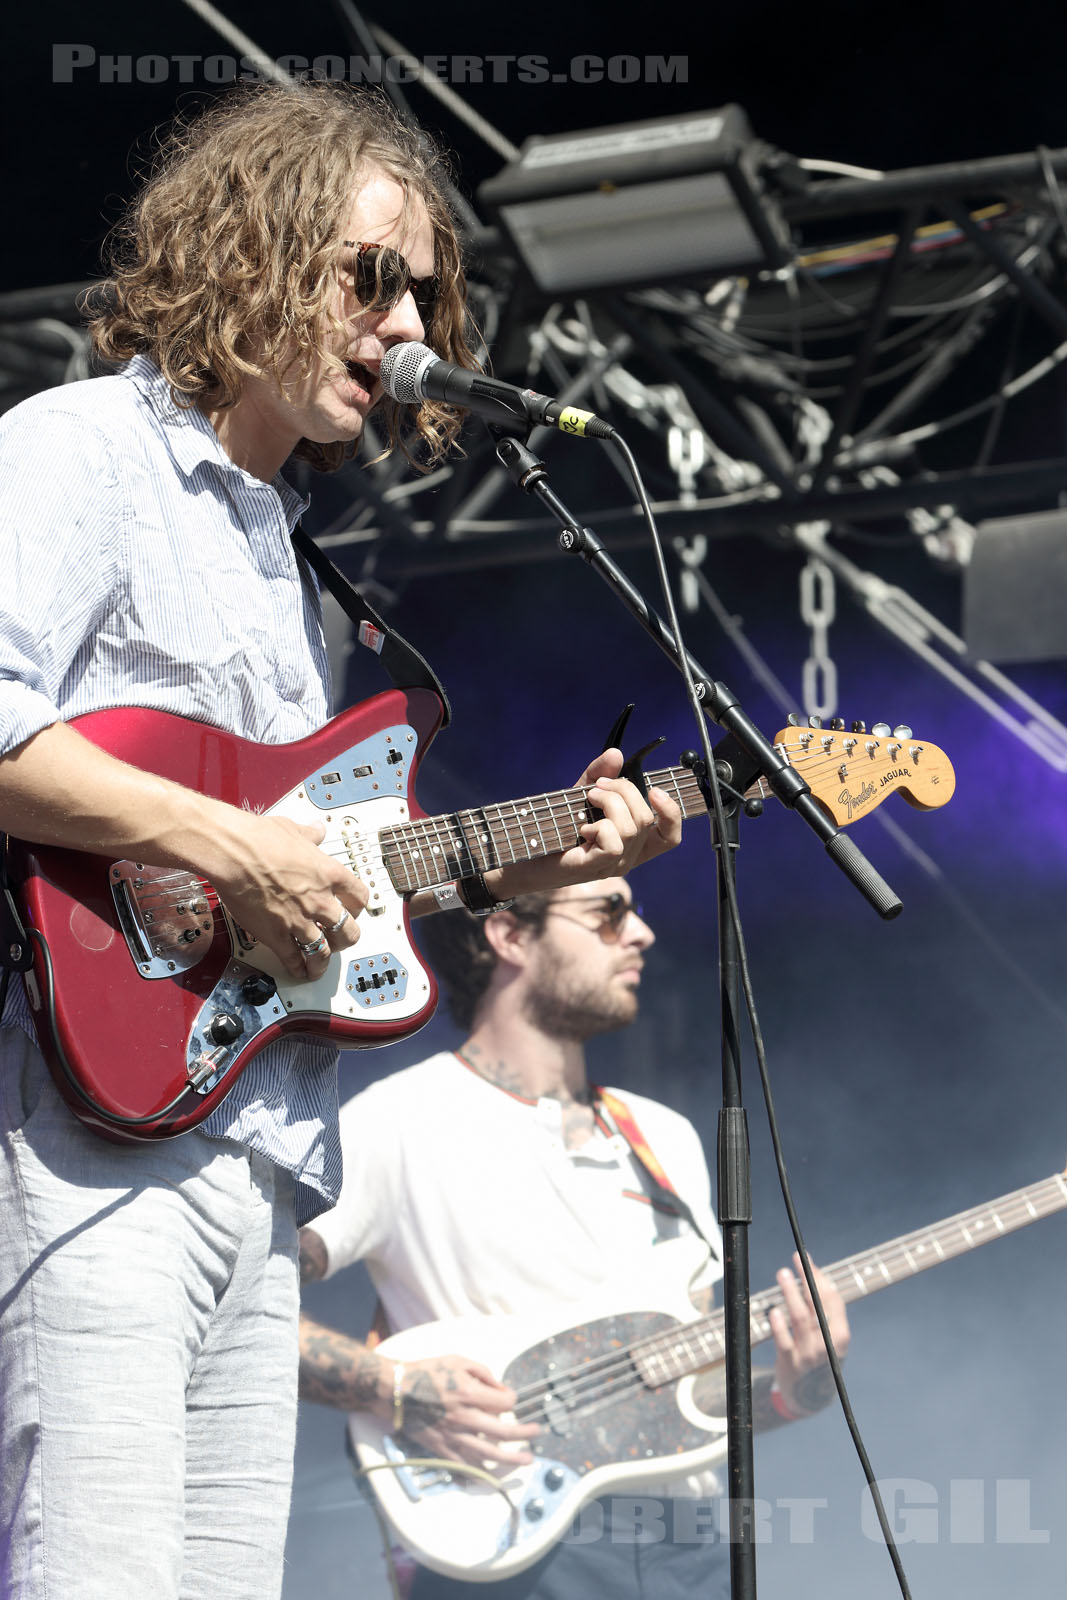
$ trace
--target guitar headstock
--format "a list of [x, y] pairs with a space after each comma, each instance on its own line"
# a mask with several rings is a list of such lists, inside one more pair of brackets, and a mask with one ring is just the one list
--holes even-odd
[[837, 718], [832, 726], [790, 726], [776, 734], [774, 742], [809, 786], [814, 797], [838, 826], [845, 826], [877, 807], [889, 795], [900, 792], [908, 803], [918, 809], [936, 809], [947, 803], [955, 789], [955, 775], [950, 760], [940, 748], [914, 736], [910, 728], [875, 722], [868, 732], [863, 723], [853, 723], [849, 730]]

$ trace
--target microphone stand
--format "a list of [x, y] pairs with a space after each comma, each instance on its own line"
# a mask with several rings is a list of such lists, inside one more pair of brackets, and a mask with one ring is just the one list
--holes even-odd
[[[756, 1600], [755, 1493], [752, 1435], [751, 1332], [748, 1228], [752, 1219], [749, 1139], [740, 1076], [740, 953], [728, 894], [740, 841], [739, 818], [740, 798], [757, 776], [824, 841], [827, 852], [884, 920], [900, 912], [902, 903], [850, 839], [823, 812], [804, 781], [750, 721], [727, 686], [713, 680], [687, 651], [683, 652], [704, 713], [726, 730], [727, 736], [713, 748], [717, 777], [734, 792], [724, 811], [724, 828], [715, 821], [717, 809], [702, 762], [693, 761], [713, 823], [717, 868], [723, 1100], [718, 1129], [717, 1174], [719, 1216], [724, 1245], [724, 1296], [731, 1600]], [[537, 497], [560, 524], [559, 547], [582, 558], [597, 571], [650, 636], [682, 671], [682, 658], [673, 633], [621, 571], [592, 531], [581, 526], [549, 485], [547, 470], [522, 437], [490, 424], [498, 460], [517, 487]]]

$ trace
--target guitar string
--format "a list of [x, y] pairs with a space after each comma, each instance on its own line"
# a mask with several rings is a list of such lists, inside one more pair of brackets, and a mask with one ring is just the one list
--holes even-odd
[[[560, 802], [568, 810], [572, 804], [582, 804], [592, 785], [585, 789], [574, 789], [527, 797], [498, 806], [475, 808], [434, 818], [415, 818], [406, 823], [386, 825], [378, 834], [404, 831], [415, 835], [421, 828], [424, 842], [428, 841], [431, 828], [457, 826], [463, 833], [461, 818], [485, 817], [488, 811], [503, 811], [506, 804], [517, 814], [511, 816], [498, 815], [489, 826], [491, 832], [503, 830], [507, 844], [511, 849], [512, 833], [521, 838], [526, 827], [518, 811], [520, 807], [533, 809], [533, 818], [544, 816], [555, 822], [555, 805]], [[674, 788], [677, 799], [685, 806], [694, 804], [696, 814], [705, 809], [699, 783], [686, 768], [670, 768], [647, 774], [649, 782], [658, 786]], [[794, 744], [782, 742], [776, 748], [782, 748], [794, 767], [802, 763], [815, 775], [860, 758], [842, 751], [843, 760], [835, 753], [803, 745], [798, 742]], [[875, 757], [864, 749], [863, 754], [873, 761]], [[195, 878], [183, 880], [206, 882]]]
[[[1007, 1233], [1067, 1206], [1067, 1186], [1059, 1175], [1028, 1188], [958, 1215], [948, 1223], [916, 1231], [884, 1246], [854, 1255], [825, 1270], [837, 1288], [855, 1300], [1001, 1236], [993, 1218], [998, 1217]], [[545, 1399], [576, 1400], [567, 1410], [588, 1413], [617, 1398], [619, 1390], [646, 1387], [634, 1360], [661, 1361], [666, 1369], [664, 1383], [725, 1359], [722, 1311], [639, 1339], [621, 1351], [596, 1358], [517, 1390], [516, 1420], [533, 1420], [543, 1413]], [[771, 1336], [767, 1312], [784, 1301], [774, 1290], [751, 1297], [752, 1342], [763, 1342]], [[698, 1341], [714, 1341], [715, 1352], [710, 1361], [687, 1364], [673, 1373], [668, 1368], [679, 1361], [679, 1350], [699, 1348]], [[869, 1284], [859, 1287], [859, 1267], [881, 1269]], [[929, 1260], [917, 1266], [907, 1258], [920, 1254], [925, 1248], [932, 1252]], [[985, 1238], [967, 1239], [969, 1224], [975, 1233], [988, 1226]], [[947, 1241], [947, 1248], [936, 1250], [933, 1240]], [[566, 1390], [565, 1396], [554, 1394], [557, 1386]], [[947, 1239], [950, 1232], [960, 1236], [955, 1240]]]
[[[581, 805], [593, 786], [582, 789], [576, 788], [551, 792], [485, 807], [478, 807], [432, 817], [414, 818], [405, 823], [387, 824], [377, 833], [407, 832], [422, 829], [426, 835], [438, 825], [444, 827], [457, 824], [460, 818], [484, 817], [494, 811], [503, 812], [506, 805], [516, 814], [497, 816], [490, 825], [491, 829], [503, 829], [508, 834], [522, 835], [526, 826], [517, 808], [533, 808], [533, 814], [553, 818], [558, 804], [568, 808], [572, 805]], [[669, 768], [645, 775], [651, 785], [673, 789], [677, 798], [685, 804], [694, 804], [694, 815], [705, 809], [699, 781], [685, 768]], [[790, 753], [792, 766], [802, 763], [814, 774], [837, 768], [853, 760], [860, 761], [855, 755], [842, 757], [836, 753], [799, 747]], [[868, 757], [877, 765], [877, 758]]]
[[[521, 816], [498, 816], [489, 823], [489, 833], [478, 842], [493, 838], [510, 852], [513, 860], [529, 858], [527, 849], [520, 856], [514, 848], [517, 843], [527, 844], [530, 829], [544, 837], [540, 822], [550, 820], [559, 836], [557, 807], [562, 803], [565, 815], [573, 822], [579, 820], [571, 812], [572, 805], [580, 805], [588, 790], [574, 790], [533, 797], [510, 803], [513, 808], [524, 807], [531, 813], [528, 822]], [[402, 833], [421, 846], [429, 845], [433, 854], [442, 853], [438, 826], [457, 826], [463, 833], [461, 818], [474, 816], [470, 810], [434, 818], [417, 818], [401, 824], [388, 825], [377, 833], [384, 870], [392, 862], [403, 867], [403, 841], [395, 836]], [[196, 888], [212, 892], [209, 881], [177, 869], [154, 879], [151, 891], [138, 894], [139, 906], [152, 906], [169, 901], [180, 903], [181, 896]], [[706, 810], [698, 780], [688, 775], [683, 779], [675, 775], [687, 769], [666, 769], [661, 773], [649, 774], [650, 781], [675, 789], [675, 796], [688, 817]], [[812, 752], [801, 753], [792, 763], [798, 770], [801, 763], [815, 776], [823, 768], [841, 765], [833, 756], [819, 758]], [[335, 837], [323, 841], [321, 848], [334, 859], [344, 861], [350, 850], [326, 847], [337, 842]], [[483, 818], [492, 808], [476, 808]], [[173, 890], [163, 887], [173, 878]], [[441, 880], [430, 878], [425, 887]], [[407, 844], [408, 855], [412, 853], [412, 843]], [[381, 839], [384, 834], [393, 835], [387, 840]], [[464, 833], [464, 845], [471, 852]]]

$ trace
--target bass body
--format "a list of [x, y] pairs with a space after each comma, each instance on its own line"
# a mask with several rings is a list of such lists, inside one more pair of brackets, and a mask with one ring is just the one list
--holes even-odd
[[[539, 1423], [543, 1432], [529, 1443], [534, 1463], [472, 1476], [461, 1464], [417, 1465], [422, 1453], [416, 1441], [391, 1435], [369, 1412], [351, 1413], [348, 1434], [368, 1486], [400, 1540], [426, 1567], [468, 1582], [493, 1582], [524, 1570], [549, 1552], [587, 1502], [602, 1494], [637, 1492], [650, 1481], [679, 1479], [717, 1467], [727, 1458], [724, 1313], [699, 1316], [664, 1283], [652, 1286], [653, 1309], [596, 1313], [577, 1325], [555, 1328], [508, 1316], [478, 1316], [415, 1326], [381, 1342], [379, 1354], [404, 1363], [456, 1352], [480, 1361], [517, 1391], [516, 1420]], [[1061, 1173], [824, 1268], [846, 1303], [862, 1298], [1067, 1207], [1067, 1175]], [[782, 1298], [774, 1287], [751, 1298], [752, 1345], [771, 1339], [769, 1312]]]

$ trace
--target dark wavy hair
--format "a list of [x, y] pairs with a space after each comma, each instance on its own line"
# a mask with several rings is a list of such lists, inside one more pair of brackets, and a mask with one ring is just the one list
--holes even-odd
[[[124, 361], [140, 352], [153, 358], [167, 379], [177, 405], [213, 410], [231, 407], [239, 398], [244, 378], [268, 371], [284, 391], [287, 378], [307, 375], [316, 361], [342, 366], [326, 346], [339, 325], [330, 308], [343, 244], [337, 233], [361, 178], [376, 170], [395, 180], [404, 191], [402, 225], [420, 200], [428, 213], [434, 241], [436, 305], [426, 339], [443, 359], [473, 369], [477, 365], [467, 340], [475, 336], [467, 308], [459, 242], [445, 196], [447, 174], [443, 156], [423, 134], [410, 131], [381, 92], [334, 83], [314, 82], [289, 86], [242, 85], [190, 121], [177, 121], [161, 145], [151, 175], [110, 238], [108, 280], [89, 293], [86, 305], [94, 348], [106, 362]], [[381, 403], [391, 449], [399, 446], [411, 459], [402, 424], [410, 419], [434, 460], [444, 454], [460, 429], [461, 415], [437, 401], [426, 401], [413, 410], [386, 398]], [[332, 470], [354, 452], [355, 444], [301, 441], [294, 453], [320, 470]], [[266, 354], [253, 365], [251, 351]]]
[[[419, 940], [444, 992], [450, 1013], [460, 1027], [468, 1031], [474, 1022], [479, 1004], [488, 987], [497, 959], [485, 935], [485, 918], [477, 918], [462, 908], [422, 918], [416, 924]], [[538, 936], [543, 932], [547, 911], [554, 896], [546, 893], [531, 893], [517, 897], [507, 913], [499, 912], [493, 915], [511, 915]]]

